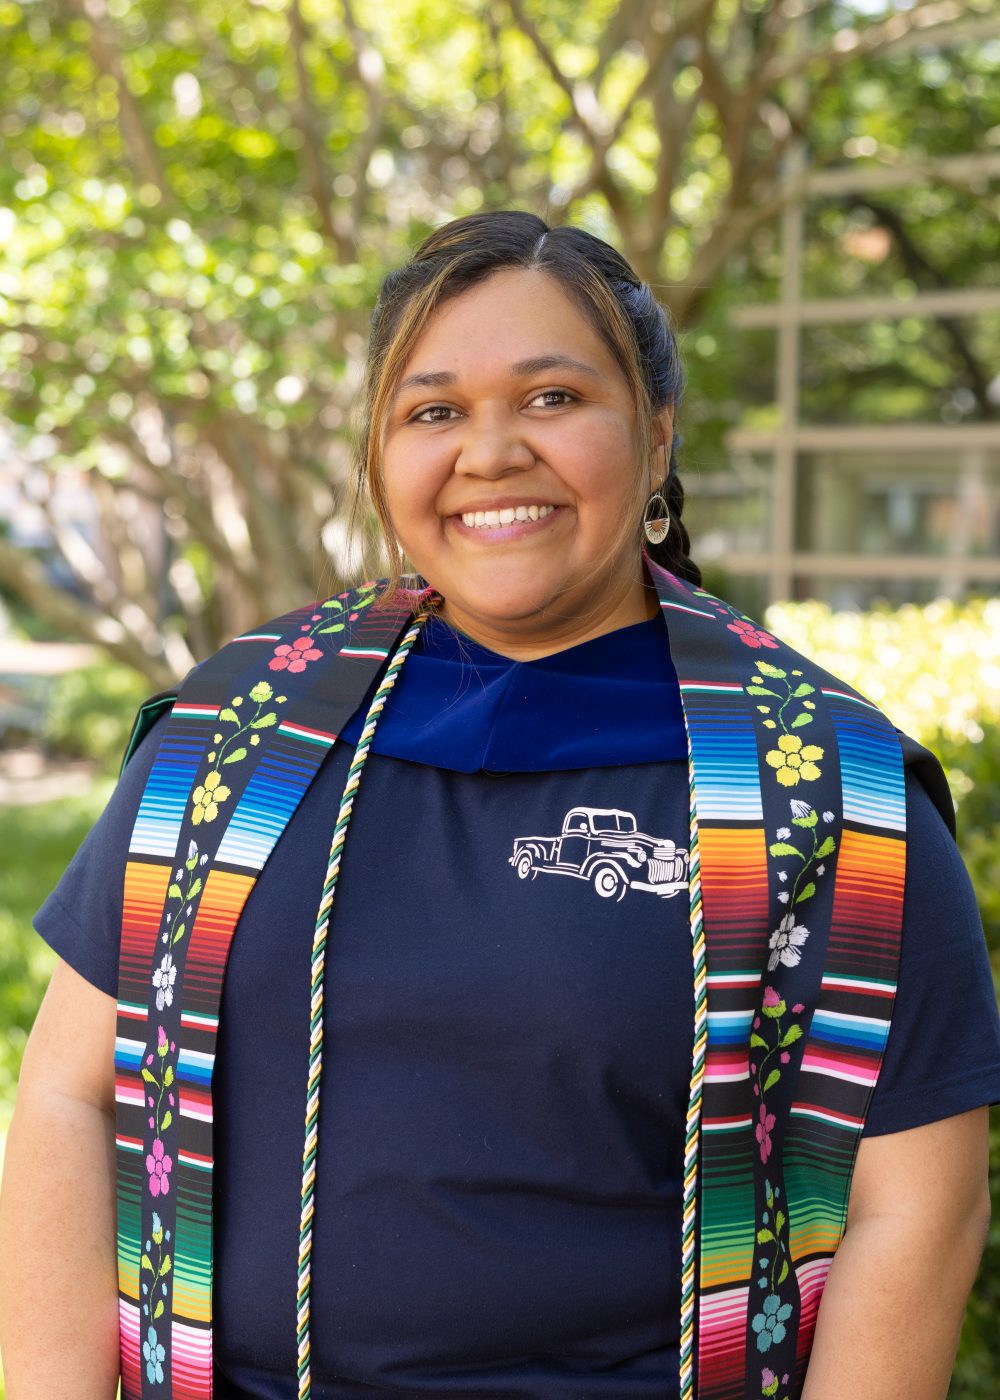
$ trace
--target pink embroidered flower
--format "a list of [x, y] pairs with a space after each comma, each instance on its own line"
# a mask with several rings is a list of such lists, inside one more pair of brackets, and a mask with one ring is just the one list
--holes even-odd
[[791, 1057], [790, 1052], [786, 1051], [782, 1051], [779, 1057], [782, 1064], [786, 1064], [790, 1063]]
[[741, 620], [737, 620], [726, 625], [727, 629], [733, 631], [743, 643], [754, 649], [766, 648], [777, 649], [778, 644], [770, 634], [749, 622]]
[[297, 638], [293, 644], [281, 644], [275, 648], [274, 658], [269, 662], [269, 669], [280, 671], [286, 669], [293, 673], [305, 671], [307, 663], [321, 658], [323, 652], [314, 646], [312, 638], [305, 636]]
[[781, 1000], [779, 993], [772, 987], [766, 987], [764, 992], [763, 1003], [763, 1007], [774, 1007], [778, 1005]]
[[157, 1137], [152, 1144], [152, 1151], [146, 1157], [146, 1168], [149, 1175], [149, 1190], [154, 1197], [167, 1194], [169, 1190], [169, 1173], [172, 1169], [173, 1164], [171, 1156], [165, 1154], [163, 1142]]
[[766, 1106], [762, 1103], [760, 1107], [760, 1119], [755, 1128], [755, 1133], [759, 1146], [762, 1163], [767, 1163], [772, 1150], [772, 1144], [770, 1134], [776, 1122], [775, 1115], [767, 1113]]
[[805, 1009], [803, 1004], [800, 1002], [794, 1004], [792, 1008], [793, 1013], [798, 1015], [802, 1013]]

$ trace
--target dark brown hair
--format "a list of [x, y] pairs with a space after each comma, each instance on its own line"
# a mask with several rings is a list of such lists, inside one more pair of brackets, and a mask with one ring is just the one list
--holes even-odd
[[435, 308], [504, 268], [538, 269], [555, 279], [593, 325], [625, 374], [635, 403], [638, 450], [631, 516], [622, 521], [617, 547], [632, 533], [653, 559], [688, 581], [701, 583], [700, 569], [689, 557], [690, 539], [681, 518], [685, 496], [677, 469], [678, 436], [675, 423], [665, 493], [671, 516], [668, 536], [658, 546], [646, 543], [641, 530], [641, 513], [652, 488], [649, 475], [640, 464], [648, 463], [654, 447], [653, 416], [666, 406], [676, 407], [683, 389], [683, 371], [669, 316], [622, 255], [604, 241], [574, 226], [548, 227], [539, 217], [522, 211], [481, 212], [452, 221], [431, 233], [418, 247], [410, 260], [386, 276], [371, 318], [371, 333], [355, 452], [356, 493], [354, 519], [359, 519], [366, 497], [374, 509], [390, 559], [390, 584], [398, 583], [403, 561], [387, 509], [382, 474], [382, 450], [390, 405], [412, 349]]

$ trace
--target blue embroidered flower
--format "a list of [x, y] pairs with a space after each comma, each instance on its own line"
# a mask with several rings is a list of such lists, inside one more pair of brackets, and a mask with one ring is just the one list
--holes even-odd
[[757, 1335], [758, 1351], [767, 1352], [773, 1343], [779, 1343], [785, 1338], [786, 1332], [785, 1323], [792, 1312], [792, 1304], [780, 1305], [780, 1298], [772, 1293], [764, 1300], [762, 1312], [755, 1315], [752, 1320], [752, 1329]]
[[165, 1357], [165, 1347], [158, 1343], [156, 1329], [150, 1325], [147, 1340], [143, 1342], [142, 1351], [147, 1364], [146, 1371], [148, 1380], [152, 1383], [162, 1383], [164, 1379], [164, 1373], [162, 1363]]

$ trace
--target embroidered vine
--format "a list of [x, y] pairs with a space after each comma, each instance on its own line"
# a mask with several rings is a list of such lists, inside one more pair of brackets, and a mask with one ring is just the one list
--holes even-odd
[[775, 1122], [775, 1116], [767, 1112], [765, 1097], [780, 1081], [783, 1067], [789, 1064], [791, 1057], [790, 1048], [804, 1034], [796, 1018], [805, 1010], [803, 1003], [797, 1003], [792, 1007], [790, 1020], [783, 1025], [788, 1009], [786, 1002], [772, 986], [765, 987], [760, 1016], [755, 1017], [750, 1042], [751, 1049], [764, 1050], [764, 1055], [751, 1058], [750, 1069], [755, 1098], [760, 1100], [759, 1115], [755, 1131], [762, 1162], [767, 1162], [771, 1152], [770, 1132]]
[[792, 1303], [782, 1303], [779, 1290], [790, 1272], [787, 1231], [787, 1218], [779, 1203], [782, 1190], [765, 1180], [765, 1196], [767, 1209], [763, 1212], [756, 1236], [756, 1243], [762, 1251], [757, 1257], [757, 1268], [761, 1271], [756, 1281], [758, 1286], [764, 1293], [761, 1308], [751, 1319], [751, 1328], [755, 1335], [757, 1348], [762, 1354], [785, 1339], [786, 1324], [793, 1311]]
[[147, 1053], [141, 1072], [146, 1089], [147, 1106], [150, 1110], [147, 1123], [154, 1136], [150, 1151], [145, 1158], [151, 1196], [167, 1195], [170, 1184], [169, 1175], [173, 1165], [172, 1158], [166, 1154], [162, 1137], [172, 1123], [175, 1104], [174, 1086], [176, 1074], [175, 1063], [171, 1057], [176, 1055], [176, 1043], [169, 1040], [163, 1026], [159, 1026], [156, 1050]]
[[[194, 900], [202, 890], [203, 880], [197, 869], [205, 865], [209, 858], [207, 853], [200, 853], [197, 843], [191, 839], [185, 865], [176, 870], [174, 879], [168, 887], [165, 909], [164, 927], [161, 933], [161, 942], [173, 948], [186, 934]], [[152, 977], [153, 986], [157, 988], [157, 1010], [172, 1004], [176, 972], [171, 957], [164, 959]]]
[[769, 698], [769, 702], [778, 701], [776, 712], [774, 703], [758, 703], [757, 710], [766, 716], [762, 723], [767, 729], [781, 729], [776, 748], [766, 752], [765, 760], [775, 771], [777, 781], [784, 787], [797, 786], [800, 781], [814, 781], [822, 775], [818, 761], [824, 757], [823, 747], [813, 744], [804, 744], [801, 736], [791, 732], [812, 723], [815, 702], [805, 698], [815, 693], [815, 687], [807, 682], [795, 679], [803, 674], [801, 670], [788, 671], [758, 659], [755, 673], [744, 689], [749, 696]]
[[195, 789], [193, 799], [196, 805], [214, 809], [199, 816], [197, 809], [192, 814], [192, 819], [196, 825], [202, 820], [214, 820], [219, 804], [230, 796], [230, 789], [222, 784], [221, 767], [240, 762], [248, 756], [248, 746], [256, 747], [260, 742], [259, 731], [272, 727], [278, 723], [278, 710], [272, 707], [286, 703], [287, 697], [275, 694], [269, 681], [261, 680], [252, 687], [248, 694], [255, 707], [253, 713], [238, 714], [246, 702], [244, 696], [236, 696], [220, 710], [217, 718], [220, 726], [232, 726], [232, 733], [216, 732], [214, 742], [218, 747], [207, 754], [207, 761], [216, 767], [206, 775], [204, 784]]
[[154, 1322], [164, 1313], [169, 1293], [168, 1277], [172, 1269], [172, 1258], [167, 1250], [171, 1237], [171, 1232], [164, 1229], [159, 1215], [154, 1211], [152, 1217], [152, 1227], [151, 1238], [147, 1239], [141, 1259], [141, 1272], [150, 1276], [149, 1281], [142, 1282], [143, 1314]]

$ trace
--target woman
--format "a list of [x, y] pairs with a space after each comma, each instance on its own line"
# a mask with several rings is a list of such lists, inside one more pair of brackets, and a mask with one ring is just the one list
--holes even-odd
[[[930, 1400], [943, 1396], [988, 1217], [985, 1105], [1000, 1096], [1000, 1027], [970, 886], [949, 833], [940, 769], [853, 693], [700, 588], [683, 524], [673, 420], [682, 381], [675, 344], [653, 296], [614, 250], [584, 232], [509, 213], [471, 216], [438, 229], [385, 284], [375, 311], [359, 461], [393, 563], [390, 580], [311, 605], [230, 645], [144, 714], [118, 792], [36, 921], [61, 959], [31, 1037], [8, 1154], [3, 1216], [5, 1347], [10, 1396], [112, 1397], [119, 1369], [113, 1214], [117, 1190], [122, 1394], [347, 1399], [369, 1394], [603, 1400], [700, 1395]], [[403, 556], [420, 576], [402, 587]]]

